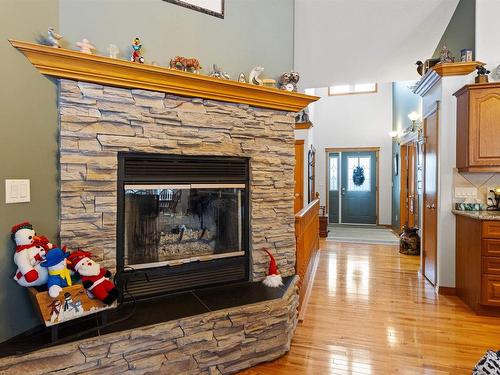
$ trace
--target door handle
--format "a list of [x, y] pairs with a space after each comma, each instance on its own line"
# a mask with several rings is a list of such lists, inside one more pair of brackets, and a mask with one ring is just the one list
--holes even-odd
[[347, 188], [343, 187], [341, 189], [341, 194], [344, 195], [345, 195], [346, 191], [346, 189]]
[[299, 197], [301, 195], [299, 193], [295, 193], [294, 195], [295, 197]]

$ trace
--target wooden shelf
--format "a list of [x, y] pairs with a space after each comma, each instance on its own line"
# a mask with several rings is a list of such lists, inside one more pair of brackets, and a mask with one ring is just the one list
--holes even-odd
[[47, 46], [16, 40], [9, 40], [12, 45], [24, 54], [33, 65], [43, 74], [55, 77], [106, 85], [134, 89], [142, 89], [163, 92], [170, 94], [229, 102], [247, 104], [253, 106], [293, 112], [298, 112], [311, 103], [319, 99], [319, 97], [297, 93], [228, 80], [223, 80], [201, 75], [146, 64], [142, 64], [95, 55], [91, 55], [71, 50]]
[[311, 122], [307, 121], [308, 122], [304, 122], [296, 123], [295, 126], [295, 130], [305, 130], [309, 129], [313, 127], [313, 124]]
[[465, 62], [447, 63], [437, 64], [424, 74], [413, 90], [414, 93], [422, 96], [426, 95], [435, 84], [443, 77], [448, 76], [467, 75], [474, 71], [477, 65], [484, 65], [484, 63], [477, 61], [470, 62]]

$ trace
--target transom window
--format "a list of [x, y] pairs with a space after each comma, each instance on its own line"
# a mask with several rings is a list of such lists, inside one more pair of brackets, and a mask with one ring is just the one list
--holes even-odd
[[329, 87], [329, 96], [342, 95], [357, 94], [376, 93], [378, 88], [376, 83], [367, 83], [365, 84], [343, 85], [337, 85]]

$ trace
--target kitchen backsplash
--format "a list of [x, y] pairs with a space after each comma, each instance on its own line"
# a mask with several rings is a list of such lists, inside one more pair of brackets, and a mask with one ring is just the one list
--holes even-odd
[[457, 196], [457, 194], [460, 194], [456, 188], [477, 188], [477, 198], [481, 204], [487, 204], [487, 198], [489, 196], [489, 190], [496, 186], [500, 186], [500, 173], [459, 173], [457, 169], [454, 169], [453, 178], [453, 187], [454, 185], [453, 200], [454, 203], [460, 202], [464, 202], [464, 198]]

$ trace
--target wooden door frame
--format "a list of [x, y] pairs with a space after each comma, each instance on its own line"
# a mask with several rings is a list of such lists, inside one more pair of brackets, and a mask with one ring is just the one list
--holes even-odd
[[[427, 138], [426, 133], [426, 119], [435, 113], [436, 117], [437, 130], [436, 133], [436, 143], [438, 146], [436, 152], [436, 212], [436, 216], [439, 208], [439, 141], [439, 121], [440, 117], [439, 114], [440, 102], [436, 101], [424, 115], [422, 119], [422, 129], [424, 142], [423, 145], [423, 153], [422, 198], [423, 208], [422, 212], [421, 251], [421, 271], [424, 278], [427, 279], [425, 275], [425, 261], [423, 244], [425, 244], [425, 227], [426, 181], [426, 142]], [[435, 278], [434, 282], [429, 281], [434, 286], [436, 286], [438, 279], [438, 228], [438, 218], [436, 217], [436, 231], [435, 235], [436, 247]]]
[[[304, 156], [305, 146], [304, 148], [305, 142], [305, 140], [301, 139], [296, 139], [295, 142], [294, 147], [298, 145], [302, 145], [302, 154], [301, 158], [302, 162], [302, 174], [301, 179], [302, 185], [301, 183], [302, 198], [302, 202], [301, 209], [305, 207], [304, 202], [304, 171], [305, 173], [304, 164], [304, 160], [305, 162]], [[295, 213], [296, 213], [301, 210], [295, 211], [295, 185], [294, 188], [294, 209]], [[297, 161], [297, 155], [295, 155], [295, 161]], [[295, 169], [294, 171], [294, 179], [295, 177]]]
[[[380, 147], [325, 147], [325, 169], [326, 173], [325, 196], [326, 197], [325, 202], [326, 212], [328, 216], [329, 210], [329, 162], [328, 155], [331, 153], [354, 152], [375, 152], [376, 158], [376, 223], [375, 225], [379, 226], [379, 167]], [[341, 216], [339, 212], [339, 225], [341, 220]], [[339, 200], [340, 198], [340, 188], [339, 190]], [[340, 164], [340, 157], [339, 159], [339, 166]], [[339, 209], [340, 211], [340, 204]]]

